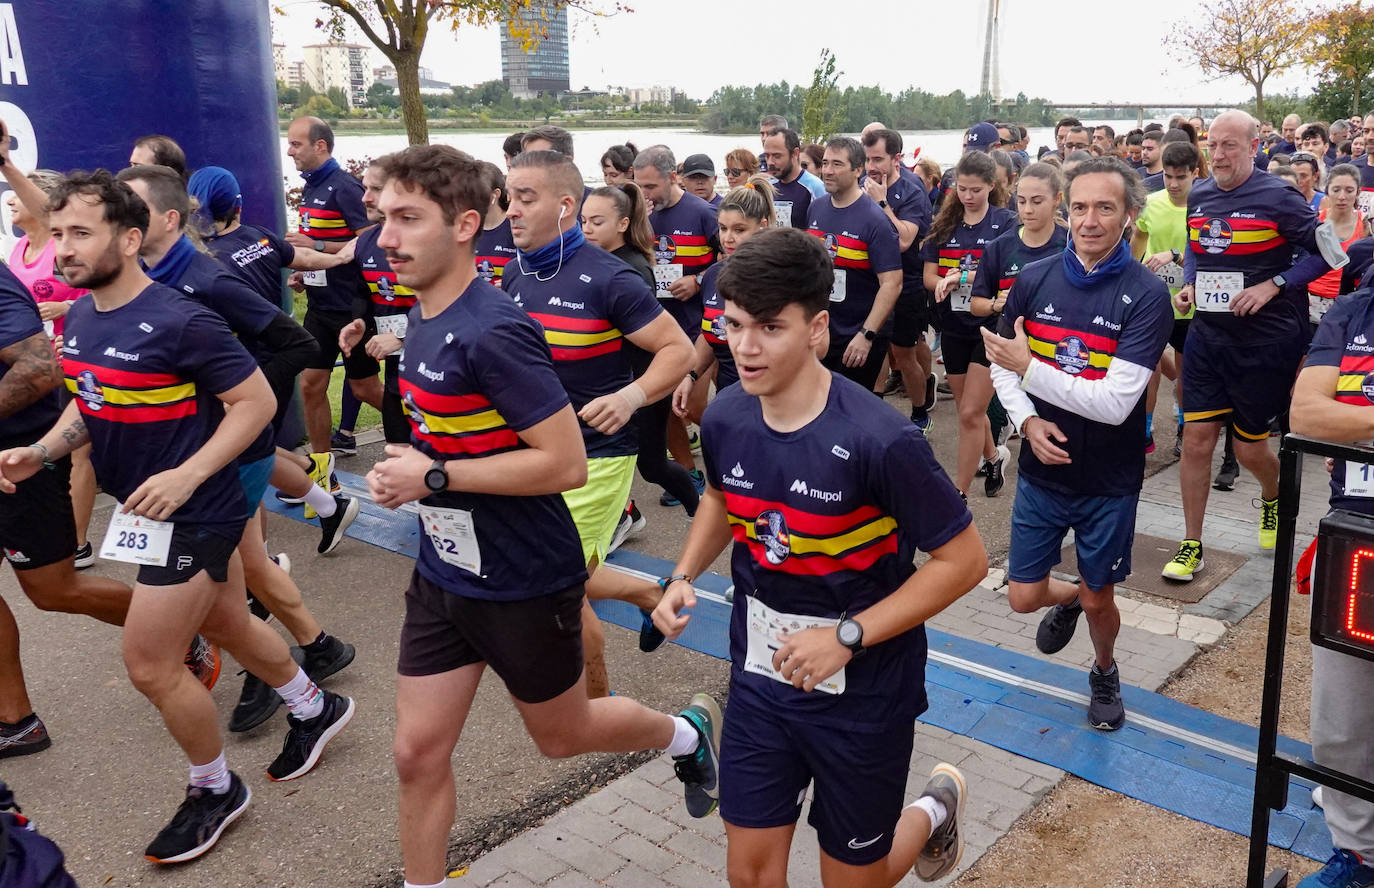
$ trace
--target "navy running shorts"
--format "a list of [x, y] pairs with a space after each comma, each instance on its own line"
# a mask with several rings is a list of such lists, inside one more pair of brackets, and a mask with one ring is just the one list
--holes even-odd
[[1186, 422], [1230, 422], [1238, 436], [1247, 441], [1265, 440], [1269, 437], [1271, 422], [1288, 410], [1293, 385], [1306, 348], [1301, 338], [1236, 347], [1221, 342], [1195, 322], [1190, 325], [1185, 347], [1182, 376], [1182, 405]]
[[1021, 475], [1018, 479], [1012, 514], [1007, 578], [1015, 582], [1034, 583], [1044, 579], [1059, 562], [1064, 538], [1069, 530], [1073, 530], [1079, 575], [1088, 588], [1096, 591], [1123, 581], [1131, 573], [1131, 553], [1139, 494], [1112, 496], [1073, 495], [1048, 489]]
[[973, 338], [962, 334], [943, 333], [941, 337], [941, 351], [947, 376], [965, 375], [971, 365], [976, 364], [986, 367], [991, 366], [986, 354], [986, 347], [980, 333]]
[[893, 313], [893, 326], [891, 338], [892, 346], [904, 348], [915, 347], [929, 326], [929, 319], [926, 307], [927, 298], [924, 290], [919, 289], [914, 292], [904, 292], [899, 295]]
[[242, 537], [245, 520], [226, 524], [204, 525], [175, 524], [165, 567], [146, 565], [140, 566], [136, 580], [140, 585], [162, 587], [187, 583], [204, 570], [215, 583], [227, 582], [229, 563]]
[[895, 829], [903, 807], [914, 736], [912, 723], [899, 724], [878, 733], [847, 732], [782, 717], [732, 692], [724, 716], [721, 746], [719, 811], [724, 821], [737, 827], [766, 829], [793, 824], [798, 821], [808, 785], [815, 784], [808, 822], [817, 830], [821, 851], [844, 864], [862, 866], [882, 860], [890, 852]]

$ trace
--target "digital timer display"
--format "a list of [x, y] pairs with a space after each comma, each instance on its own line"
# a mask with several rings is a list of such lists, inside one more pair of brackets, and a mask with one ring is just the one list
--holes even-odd
[[1315, 644], [1374, 661], [1374, 518], [1346, 511], [1336, 511], [1324, 518], [1319, 525], [1317, 556], [1312, 585], [1312, 602], [1311, 641]]

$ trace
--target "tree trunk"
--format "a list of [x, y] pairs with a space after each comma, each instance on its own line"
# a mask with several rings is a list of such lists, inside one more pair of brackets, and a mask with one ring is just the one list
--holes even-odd
[[1256, 99], [1256, 112], [1255, 116], [1257, 120], [1263, 120], [1264, 111], [1263, 96], [1263, 81], [1259, 81], [1254, 84]]
[[1360, 115], [1360, 110], [1361, 88], [1364, 77], [1359, 77], [1354, 80], [1353, 94], [1352, 99], [1351, 116]]
[[422, 100], [419, 77], [419, 57], [420, 53], [418, 49], [402, 49], [391, 56], [396, 72], [402, 115], [406, 128], [409, 144], [420, 145], [428, 143], [427, 112]]

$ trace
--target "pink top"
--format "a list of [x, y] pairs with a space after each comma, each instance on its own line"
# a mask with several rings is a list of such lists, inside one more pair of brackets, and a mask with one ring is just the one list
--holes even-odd
[[[37, 303], [74, 301], [89, 291], [75, 288], [54, 276], [55, 242], [51, 238], [32, 263], [25, 263], [24, 258], [30, 240], [25, 234], [16, 244], [9, 258], [9, 268], [26, 286]], [[52, 323], [51, 335], [57, 337], [62, 335], [64, 318], [57, 318]]]

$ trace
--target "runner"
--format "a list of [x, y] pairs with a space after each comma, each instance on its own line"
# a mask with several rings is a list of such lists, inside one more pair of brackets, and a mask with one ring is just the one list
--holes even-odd
[[[1213, 175], [1190, 192], [1188, 218], [1190, 246], [1185, 263], [1185, 284], [1174, 297], [1175, 306], [1184, 312], [1196, 304], [1197, 312], [1189, 330], [1183, 369], [1185, 437], [1179, 473], [1186, 533], [1176, 554], [1162, 570], [1165, 578], [1186, 583], [1203, 567], [1202, 531], [1208, 495], [1208, 466], [1223, 421], [1233, 426], [1237, 459], [1261, 484], [1260, 548], [1275, 546], [1278, 517], [1278, 462], [1268, 443], [1271, 423], [1287, 410], [1291, 388], [1307, 342], [1306, 307], [1302, 289], [1326, 271], [1347, 261], [1334, 238], [1318, 238], [1316, 215], [1298, 193], [1276, 178], [1255, 170], [1252, 161], [1258, 142], [1258, 124], [1244, 112], [1225, 112], [1213, 121], [1208, 139]], [[1307, 251], [1307, 257], [1294, 265], [1295, 247]]]
[[[742, 382], [722, 392], [705, 413], [703, 453], [711, 485], [654, 619], [663, 632], [676, 638], [692, 618], [679, 612], [696, 604], [692, 582], [734, 538], [730, 569], [737, 589], [730, 626], [731, 669], [730, 700], [721, 747], [721, 815], [726, 828], [728, 875], [734, 885], [786, 885], [791, 839], [810, 785], [814, 794], [809, 819], [819, 834], [822, 885], [894, 885], [912, 870], [925, 882], [941, 878], [958, 865], [966, 787], [956, 767], [940, 763], [918, 798], [903, 807], [913, 747], [913, 720], [928, 707], [923, 684], [926, 644], [924, 622], [970, 590], [986, 570], [986, 552], [967, 512], [918, 431], [856, 383], [824, 367], [815, 357], [831, 325], [825, 315], [833, 285], [831, 263], [820, 243], [792, 230], [766, 230], [753, 235], [725, 262], [719, 278], [730, 345]], [[917, 572], [911, 564], [917, 548], [932, 556]]]
[[178, 143], [168, 136], [155, 134], [141, 137], [135, 142], [128, 162], [129, 166], [152, 165], [166, 166], [174, 170], [185, 184], [190, 178], [185, 153]]
[[476, 244], [476, 259], [478, 274], [486, 281], [498, 287], [502, 285], [505, 266], [516, 256], [516, 250], [511, 233], [510, 221], [505, 217], [510, 201], [506, 188], [506, 177], [495, 165], [484, 162], [483, 168], [491, 195], [491, 202], [484, 220], [483, 230]]
[[1289, 114], [1282, 120], [1280, 130], [1282, 140], [1272, 153], [1290, 155], [1298, 150], [1298, 129], [1301, 125], [1301, 118], [1296, 114]]
[[570, 159], [574, 159], [573, 140], [571, 133], [565, 129], [554, 125], [541, 125], [524, 133], [521, 140], [521, 151], [552, 150], [562, 154]]
[[1299, 150], [1314, 155], [1319, 169], [1319, 179], [1324, 179], [1326, 170], [1331, 166], [1335, 166], [1335, 152], [1330, 133], [1327, 127], [1321, 123], [1311, 123], [1303, 125], [1299, 132]]
[[[1318, 214], [1319, 221], [1329, 224], [1340, 243], [1342, 251], [1347, 253], [1353, 243], [1369, 234], [1368, 225], [1359, 208], [1360, 170], [1350, 164], [1339, 164], [1332, 168], [1327, 179], [1327, 207]], [[1308, 287], [1308, 319], [1314, 334], [1323, 317], [1340, 292], [1342, 270], [1332, 270], [1314, 280]]]
[[1162, 172], [1162, 146], [1165, 133], [1161, 131], [1147, 131], [1142, 135], [1141, 144], [1141, 160], [1142, 166], [1138, 171], [1142, 178], [1152, 177], [1158, 175]]
[[814, 200], [808, 210], [808, 232], [821, 240], [833, 262], [831, 306], [827, 314], [830, 327], [830, 348], [822, 364], [872, 391], [887, 355], [892, 333], [892, 314], [902, 287], [902, 261], [898, 234], [887, 214], [861, 188], [858, 181], [866, 159], [863, 145], [853, 138], [837, 137], [827, 142], [821, 174], [828, 196]]
[[1014, 227], [1015, 214], [1004, 208], [1007, 196], [996, 179], [996, 164], [981, 151], [966, 152], [955, 168], [954, 199], [946, 201], [921, 247], [925, 287], [934, 294], [946, 378], [955, 399], [959, 417], [957, 488], [965, 497], [977, 469], [986, 462], [985, 496], [996, 496], [1004, 484], [1004, 470], [1009, 450], [994, 441], [986, 411], [994, 390], [979, 329], [988, 327], [988, 321], [971, 313], [972, 286], [976, 282], [985, 248]]
[[[1325, 315], [1311, 343], [1293, 395], [1291, 423], [1294, 433], [1341, 443], [1367, 443], [1372, 437], [1370, 399], [1364, 382], [1368, 375], [1374, 324], [1370, 290], [1364, 289], [1339, 298]], [[1368, 752], [1368, 739], [1372, 729], [1369, 707], [1350, 703], [1374, 687], [1374, 663], [1313, 645], [1311, 720], [1312, 758], [1322, 766], [1366, 780], [1374, 779]], [[1360, 888], [1374, 884], [1374, 804], [1323, 786], [1322, 805], [1326, 824], [1332, 834], [1333, 852], [1323, 868], [1299, 882], [1297, 888]], [[1374, 489], [1369, 482], [1372, 467], [1338, 459], [1331, 470], [1329, 507], [1374, 516]]]
[[[825, 186], [821, 180], [802, 168], [800, 138], [794, 130], [781, 129], [769, 133], [763, 140], [763, 153], [770, 175], [774, 177], [773, 187], [776, 198], [774, 202], [777, 217], [772, 224], [805, 229], [807, 216], [811, 202], [825, 195]], [[732, 188], [744, 184], [748, 177], [743, 177], [739, 182], [732, 184]]]
[[270, 386], [218, 317], [142, 274], [137, 257], [149, 219], [147, 204], [107, 173], [73, 174], [51, 199], [50, 210], [59, 266], [70, 283], [93, 291], [69, 312], [63, 362], [68, 388], [77, 396], [50, 431], [32, 445], [0, 452], [0, 487], [6, 494], [87, 439], [93, 443], [92, 460], [103, 488], [119, 501], [103, 549], [141, 566], [124, 630], [124, 657], [131, 682], [158, 707], [169, 730], [191, 763], [191, 780], [182, 807], [144, 853], [156, 863], [181, 862], [205, 854], [247, 806], [252, 795], [239, 777], [227, 769], [210, 694], [181, 669], [181, 652], [198, 627], [281, 693], [292, 713], [284, 750], [267, 770], [273, 780], [297, 779], [315, 766], [326, 744], [353, 717], [354, 701], [319, 689], [293, 661], [282, 639], [247, 612], [241, 566], [234, 551], [247, 516], [243, 494], [231, 462], [267, 425], [274, 408]]
[[722, 196], [715, 191], [716, 179], [714, 164], [708, 154], [695, 154], [686, 158], [682, 165], [682, 179], [685, 190], [707, 202], [711, 207], [719, 207]]
[[1115, 129], [1109, 125], [1104, 124], [1096, 127], [1093, 131], [1093, 144], [1099, 148], [1104, 156], [1113, 154], [1116, 137]]
[[1322, 173], [1320, 163], [1316, 155], [1303, 149], [1290, 157], [1289, 166], [1294, 170], [1296, 177], [1296, 187], [1311, 208], [1315, 211], [1320, 210], [1327, 194], [1317, 187], [1322, 181]]
[[[587, 462], [587, 482], [562, 494], [577, 530], [588, 572], [582, 622], [588, 693], [597, 698], [609, 694], [604, 662], [604, 635], [589, 600], [614, 598], [636, 605], [643, 613], [642, 648], [658, 647], [649, 615], [662, 594], [656, 585], [604, 567], [605, 557], [628, 500], [635, 463], [636, 441], [629, 420], [637, 409], [668, 396], [690, 367], [691, 344], [634, 269], [597, 247], [587, 245], [576, 215], [583, 179], [571, 159], [554, 151], [526, 151], [513, 161], [507, 183], [513, 200], [508, 213], [519, 254], [503, 289], [544, 328], [557, 373], [581, 422]], [[653, 356], [637, 377], [622, 347], [626, 341]]]
[[522, 151], [522, 143], [525, 133], [522, 131], [511, 134], [503, 140], [503, 154], [505, 163], [508, 170], [511, 160]]
[[1069, 116], [1061, 119], [1056, 123], [1054, 132], [1056, 147], [1056, 152], [1062, 160], [1069, 152], [1065, 147], [1067, 135], [1072, 128], [1081, 128], [1083, 124], [1075, 117]]
[[626, 143], [611, 146], [601, 157], [601, 166], [604, 181], [606, 185], [618, 185], [626, 181], [633, 181], [633, 159], [638, 152], [633, 143]]
[[752, 150], [745, 148], [737, 148], [726, 154], [724, 171], [728, 188], [732, 189], [738, 187], [759, 171], [759, 157]]
[[[1036, 632], [1037, 649], [1048, 654], [1061, 650], [1072, 639], [1080, 613], [1086, 612], [1095, 654], [1087, 716], [1092, 727], [1117, 731], [1126, 720], [1113, 650], [1120, 623], [1113, 588], [1130, 574], [1136, 509], [1144, 474], [1143, 432], [1146, 388], [1173, 326], [1166, 285], [1133, 258], [1123, 237], [1145, 202], [1145, 194], [1131, 168], [1114, 158], [1096, 158], [1082, 162], [1066, 179], [1072, 241], [1061, 257], [1036, 263], [1016, 277], [999, 323], [1000, 335], [982, 331], [999, 396], [1023, 438], [1008, 555], [1009, 604], [1016, 613], [1031, 613], [1049, 607]], [[1073, 529], [1080, 580], [1076, 585], [1050, 577], [1066, 533]]]
[[415, 146], [384, 159], [388, 183], [379, 205], [386, 219], [380, 240], [400, 283], [417, 292], [401, 373], [414, 447], [395, 447], [367, 476], [376, 501], [389, 509], [420, 500], [421, 527], [433, 545], [423, 545], [409, 590], [398, 663], [395, 756], [400, 785], [400, 830], [406, 888], [444, 885], [447, 842], [454, 815], [453, 753], [484, 670], [489, 663], [511, 694], [529, 733], [543, 754], [561, 758], [592, 751], [666, 750], [672, 756], [693, 816], [706, 816], [715, 807], [719, 709], [707, 695], [697, 695], [682, 717], [654, 713], [626, 697], [588, 700], [579, 631], [585, 568], [574, 524], [559, 493], [585, 481], [587, 464], [575, 415], [555, 372], [542, 329], [508, 298], [476, 277], [473, 248], [489, 198], [477, 162], [448, 146]]

